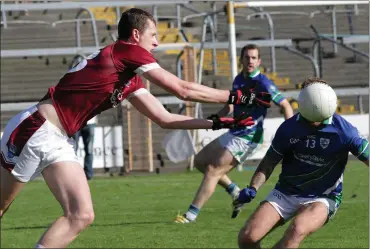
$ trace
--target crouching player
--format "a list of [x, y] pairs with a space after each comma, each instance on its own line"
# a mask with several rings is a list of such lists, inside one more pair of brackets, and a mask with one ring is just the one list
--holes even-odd
[[[243, 228], [239, 231], [238, 242], [240, 248], [260, 248], [260, 243], [263, 237], [276, 227], [289, 220], [294, 218], [281, 239], [275, 244], [274, 248], [298, 248], [302, 241], [310, 234], [316, 231], [326, 224], [335, 214], [341, 202], [342, 192], [343, 173], [348, 160], [349, 151], [368, 166], [369, 158], [368, 141], [359, 135], [357, 129], [342, 117], [334, 113], [336, 106], [336, 96], [334, 91], [329, 87], [325, 81], [317, 78], [309, 78], [303, 83], [299, 98], [299, 113], [282, 123], [276, 133], [271, 146], [252, 177], [249, 187], [243, 189], [235, 201], [234, 205], [249, 203], [256, 195], [259, 188], [267, 181], [277, 164], [282, 160], [282, 170], [277, 183], [271, 192], [250, 217]], [[315, 108], [320, 107], [329, 107], [331, 116], [322, 116], [326, 112]], [[315, 97], [321, 98], [321, 104], [316, 102]]]

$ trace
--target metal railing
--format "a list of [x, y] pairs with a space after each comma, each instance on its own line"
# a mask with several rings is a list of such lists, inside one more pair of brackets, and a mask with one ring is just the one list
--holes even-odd
[[[3, 11], [2, 16], [3, 20], [5, 18], [2, 22], [6, 29], [7, 25], [5, 10], [14, 10], [51, 9], [72, 9], [79, 8], [81, 9], [75, 20], [76, 24], [76, 33], [77, 39], [76, 43], [77, 47], [81, 46], [79, 19], [80, 14], [85, 11], [89, 14], [92, 24], [93, 34], [93, 38], [97, 47], [99, 46], [96, 24], [94, 21], [94, 16], [88, 8], [100, 6], [107, 7], [116, 7], [117, 13], [117, 23], [118, 21], [119, 7], [132, 5], [139, 6], [152, 5], [150, 4], [156, 3], [152, 7], [153, 16], [157, 20], [165, 16], [158, 17], [158, 6], [172, 4], [170, 5], [176, 4], [176, 15], [170, 17], [176, 21], [177, 27], [180, 31], [182, 28], [181, 23], [193, 18], [200, 17], [204, 17], [203, 26], [205, 22], [209, 23], [210, 28], [212, 33], [213, 38], [217, 32], [217, 15], [221, 13], [225, 13], [223, 8], [219, 10], [216, 9], [216, 5], [214, 1], [210, 1], [211, 5], [212, 11], [208, 12], [202, 12], [188, 5], [189, 1], [179, 0], [170, 1], [162, 0], [163, 1], [142, 1], [138, 2], [132, 1], [109, 1], [69, 2], [59, 2], [36, 4], [6, 4], [3, 1], [1, 5]], [[277, 6], [276, 3], [259, 3], [251, 1], [244, 3], [235, 3], [235, 5], [241, 5], [245, 4], [257, 13], [247, 15], [246, 19], [249, 20], [252, 16], [261, 15], [262, 19], [267, 18], [269, 29], [269, 39], [274, 41], [274, 22], [271, 15], [291, 14], [298, 15], [305, 15], [311, 18], [319, 14], [326, 13], [332, 13], [332, 24], [333, 38], [335, 41], [337, 37], [336, 16], [337, 13], [354, 13], [357, 15], [359, 12], [357, 4], [361, 4], [365, 1], [353, 1], [354, 5], [353, 10], [337, 10], [334, 5], [333, 8], [322, 11], [320, 10], [308, 12], [300, 11], [275, 11], [263, 12], [263, 6]], [[275, 46], [272, 46], [270, 51], [272, 71], [276, 73], [276, 59]], [[192, 11], [194, 13], [181, 18], [181, 8]], [[337, 51], [337, 44], [333, 42], [333, 50], [335, 54]], [[213, 65], [217, 64], [215, 56], [213, 56], [212, 61]], [[296, 6], [300, 4], [296, 1], [298, 3], [291, 3], [287, 5]], [[334, 4], [339, 4], [340, 1], [330, 1]], [[301, 5], [308, 5], [313, 4], [308, 2]], [[212, 22], [210, 22], [208, 16], [212, 16]], [[212, 54], [216, 54], [215, 49], [213, 49]], [[352, 27], [349, 20], [350, 29]], [[216, 71], [217, 67], [213, 66]]]
[[[269, 28], [269, 36], [270, 40], [275, 40], [274, 22], [273, 21], [271, 15], [267, 12], [259, 12], [255, 13], [247, 15], [246, 19], [249, 20], [252, 16], [263, 15], [261, 16], [266, 16], [268, 22]], [[271, 58], [272, 72], [276, 72], [276, 56], [275, 47], [274, 44], [271, 48], [270, 53], [271, 51]]]
[[[334, 88], [335, 93], [339, 97], [354, 96], [369, 96], [369, 87], [355, 87], [353, 88]], [[2, 112], [13, 111], [18, 111], [26, 109], [38, 103], [36, 102], [18, 102], [16, 103], [1, 103], [0, 106]], [[165, 105], [172, 104], [183, 104], [184, 101], [173, 96], [162, 96], [157, 98], [161, 103]], [[284, 96], [288, 98], [292, 98], [297, 99], [301, 90], [292, 90], [290, 91], [285, 91]], [[129, 104], [128, 100], [124, 100], [120, 105], [125, 106]]]
[[[60, 23], [67, 22], [76, 22], [76, 48], [35, 49], [29, 50], [1, 50], [1, 57], [15, 57], [21, 54], [25, 56], [51, 55], [74, 54], [83, 55], [94, 52], [99, 46], [99, 42], [94, 14], [87, 8], [94, 7], [116, 7], [116, 11], [122, 6], [127, 6], [132, 5], [139, 6], [143, 6], [155, 3], [152, 9], [154, 18], [162, 18], [158, 16], [158, 6], [176, 4], [176, 15], [172, 17], [176, 22], [181, 34], [182, 40], [188, 41], [182, 29], [181, 23], [190, 19], [203, 17], [202, 34], [201, 43], [192, 43], [162, 44], [155, 50], [160, 51], [170, 49], [181, 49], [185, 46], [192, 46], [200, 50], [200, 62], [198, 73], [201, 80], [204, 53], [204, 49], [212, 48], [212, 63], [214, 72], [217, 73], [216, 49], [226, 49], [230, 48], [229, 43], [223, 43], [217, 42], [216, 34], [217, 30], [217, 15], [225, 13], [224, 9], [217, 10], [215, 2], [211, 2], [212, 11], [206, 12], [202, 12], [188, 5], [189, 1], [179, 0], [168, 1], [164, 0], [154, 1], [100, 1], [78, 2], [60, 2], [32, 4], [5, 4], [5, 1], [1, 2], [1, 7], [4, 29], [7, 25], [5, 11], [14, 10], [59, 9], [79, 9], [76, 19], [59, 21], [52, 22], [53, 26]], [[251, 41], [242, 41], [238, 42], [236, 47], [240, 47], [246, 44], [247, 42], [270, 47], [272, 72], [276, 72], [276, 47], [280, 47], [303, 58], [310, 60], [315, 75], [321, 75], [321, 58], [316, 54], [320, 40], [325, 39], [331, 41], [336, 47], [340, 42], [335, 40], [336, 34], [336, 29], [335, 22], [332, 23], [333, 31], [333, 39], [326, 37], [320, 36], [320, 39], [316, 39], [313, 46], [314, 50], [313, 56], [307, 55], [292, 47], [291, 40], [275, 40], [274, 22], [271, 15], [289, 14], [300, 15], [305, 15], [311, 18], [322, 13], [330, 13], [334, 15], [337, 13], [353, 13], [358, 14], [358, 9], [356, 4], [353, 10], [338, 10], [334, 8], [322, 11], [302, 12], [304, 11], [271, 11], [267, 12], [263, 11], [263, 6], [276, 6], [277, 3], [269, 3], [249, 1], [245, 3], [235, 3], [235, 5], [245, 4], [256, 12], [246, 16], [247, 21], [254, 16], [258, 15], [267, 19], [269, 28], [269, 40]], [[90, 20], [92, 25], [95, 47], [83, 47], [81, 43], [80, 26], [80, 21]], [[368, 58], [368, 55], [364, 54], [360, 51], [345, 45], [346, 43], [342, 41], [341, 46]], [[205, 42], [206, 36], [207, 26], [211, 30], [212, 43]], [[194, 13], [181, 18], [181, 8], [192, 11]], [[79, 17], [86, 11], [90, 17], [89, 19], [83, 19]], [[179, 62], [180, 55], [177, 59], [178, 76], [180, 74], [181, 66]], [[350, 3], [359, 4], [363, 4], [365, 1], [353, 1]], [[298, 1], [293, 1], [297, 3], [289, 3], [289, 5], [299, 5]], [[337, 5], [339, 1], [330, 1]], [[312, 4], [307, 2], [301, 5], [308, 5]], [[113, 34], [112, 39], [117, 38]]]

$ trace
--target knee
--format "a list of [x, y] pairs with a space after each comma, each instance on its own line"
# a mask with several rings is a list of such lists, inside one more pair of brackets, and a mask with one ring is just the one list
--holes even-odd
[[208, 164], [205, 169], [205, 174], [210, 177], [219, 177], [223, 176], [226, 172], [224, 172], [222, 166], [216, 166], [212, 164]]
[[214, 163], [210, 163], [209, 160], [204, 160], [204, 158], [195, 157], [194, 162], [196, 168], [204, 174], [209, 177], [220, 177], [225, 174], [225, 173], [222, 166], [214, 165]]
[[66, 215], [67, 219], [72, 223], [73, 223], [76, 228], [81, 231], [82, 230], [89, 226], [91, 224], [92, 224], [95, 218], [95, 215], [93, 211], [77, 211], [79, 212], [71, 213]]
[[305, 238], [308, 234], [306, 230], [303, 225], [293, 222], [295, 223], [292, 223], [290, 227], [289, 226], [287, 233], [289, 241], [290, 240], [296, 241], [300, 241]]
[[240, 230], [238, 237], [238, 240], [239, 248], [254, 248], [259, 244], [261, 239], [255, 231], [250, 227], [246, 226]]

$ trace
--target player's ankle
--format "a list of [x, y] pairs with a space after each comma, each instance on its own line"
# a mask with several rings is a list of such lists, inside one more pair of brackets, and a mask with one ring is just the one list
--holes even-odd
[[188, 209], [188, 210], [185, 214], [186, 218], [190, 221], [194, 221], [197, 217], [199, 215], [200, 209], [195, 206], [192, 204], [191, 204]]
[[236, 183], [232, 182], [226, 189], [226, 190], [230, 196], [231, 195], [234, 198], [238, 196], [240, 191], [240, 189], [237, 185]]

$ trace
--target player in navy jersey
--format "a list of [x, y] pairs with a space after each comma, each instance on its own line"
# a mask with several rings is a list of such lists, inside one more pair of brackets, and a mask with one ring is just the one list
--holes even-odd
[[[282, 160], [282, 169], [277, 184], [267, 197], [250, 217], [239, 233], [238, 241], [240, 248], [260, 248], [260, 243], [264, 236], [276, 227], [291, 219], [293, 220], [283, 236], [276, 244], [274, 248], [298, 248], [305, 237], [321, 228], [326, 222], [334, 216], [342, 200], [343, 178], [343, 173], [348, 160], [349, 151], [368, 166], [369, 156], [368, 140], [360, 136], [357, 129], [340, 115], [336, 114], [321, 122], [310, 122], [299, 113], [281, 124], [276, 133], [271, 146], [254, 173], [249, 186], [241, 191], [239, 197], [235, 201], [235, 205], [249, 203], [256, 195], [259, 188], [267, 181], [277, 164]], [[308, 87], [312, 84], [328, 84], [323, 80], [316, 78], [309, 78], [303, 83], [302, 88]]]
[[[215, 191], [217, 184], [223, 187], [232, 198], [233, 200], [238, 196], [240, 189], [226, 174], [238, 165], [243, 164], [245, 160], [253, 156], [263, 142], [263, 122], [266, 116], [267, 108], [260, 106], [248, 107], [244, 105], [232, 105], [226, 104], [217, 114], [223, 116], [230, 114], [237, 116], [244, 112], [251, 116], [255, 122], [255, 126], [244, 127], [240, 127], [230, 130], [204, 147], [195, 157], [194, 164], [198, 170], [204, 174], [203, 179], [193, 200], [186, 213], [182, 215], [178, 215], [175, 220], [176, 223], [186, 223], [195, 221], [201, 209]], [[240, 62], [242, 66], [242, 71], [235, 78], [232, 87], [233, 91], [244, 88], [256, 89], [257, 91], [268, 92], [271, 94], [273, 102], [282, 109], [285, 119], [290, 118], [293, 114], [292, 108], [287, 100], [281, 93], [272, 81], [268, 79], [266, 75], [260, 73], [259, 67], [261, 63], [260, 52], [259, 47], [254, 44], [248, 44], [241, 49]], [[234, 206], [231, 218], [235, 218], [240, 213], [241, 207]]]
[[154, 18], [148, 13], [140, 9], [132, 8], [123, 13], [118, 25], [118, 40], [87, 57], [62, 77], [57, 85], [51, 88], [38, 104], [14, 116], [5, 127], [1, 142], [1, 154], [0, 219], [27, 182], [41, 174], [53, 194], [63, 209], [63, 215], [52, 224], [37, 243], [38, 248], [54, 248], [67, 247], [81, 231], [94, 221], [94, 212], [89, 187], [82, 167], [79, 163], [74, 151], [75, 142], [72, 135], [83, 127], [89, 119], [110, 108], [117, 107], [125, 98], [139, 111], [163, 128], [174, 129], [217, 129], [239, 125], [251, 125], [251, 119], [241, 116], [236, 119], [217, 118], [210, 121], [169, 113], [156, 98], [145, 89], [140, 76], [147, 79], [183, 100], [205, 102], [270, 106], [270, 94], [248, 89], [241, 89], [229, 91], [215, 89], [182, 80], [160, 67], [152, 55], [152, 51], [158, 44], [156, 37], [157, 30]]

